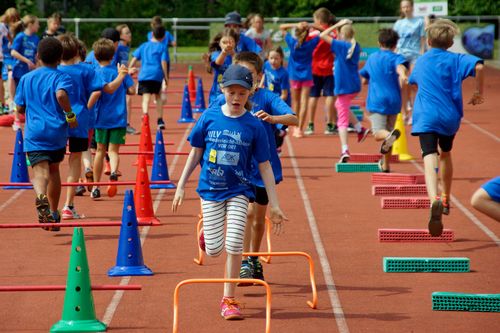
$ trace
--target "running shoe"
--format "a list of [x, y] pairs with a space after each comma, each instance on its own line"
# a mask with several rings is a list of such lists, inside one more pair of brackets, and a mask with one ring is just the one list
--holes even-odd
[[370, 132], [370, 129], [369, 129], [362, 127], [360, 132], [357, 133], [357, 137], [358, 143], [360, 143], [364, 141]]
[[[93, 170], [89, 168], [86, 168], [85, 173], [86, 182], [88, 183], [92, 183], [93, 181]], [[92, 189], [92, 185], [88, 185], [87, 188], [88, 191], [91, 191]]]
[[443, 212], [444, 215], [449, 215], [450, 213], [450, 209], [451, 207], [447, 196], [443, 196], [442, 198]]
[[63, 220], [77, 219], [81, 219], [82, 217], [77, 213], [75, 208], [73, 207], [75, 206], [66, 206], [62, 209], [61, 214]]
[[100, 189], [98, 188], [94, 188], [91, 192], [90, 197], [94, 200], [100, 200], [101, 196]]
[[339, 163], [348, 163], [348, 162], [350, 158], [350, 154], [348, 150], [345, 150], [347, 151], [343, 152], [339, 160]]
[[165, 129], [165, 123], [163, 119], [162, 118], [158, 118], [157, 123], [158, 129], [163, 130]]
[[312, 122], [308, 124], [308, 126], [304, 132], [304, 135], [307, 136], [314, 134], [314, 122], [313, 124]]
[[203, 230], [201, 230], [198, 242], [199, 246], [202, 251], [206, 252], [206, 246], [205, 241], [204, 234]]
[[264, 281], [263, 268], [262, 264], [261, 263], [257, 257], [253, 258], [253, 256], [249, 261], [250, 264], [252, 269], [252, 278], [257, 279]]
[[241, 313], [241, 309], [239, 303], [232, 297], [223, 297], [220, 304], [221, 311], [221, 315], [224, 319], [229, 320], [242, 320], [243, 318], [242, 314]]
[[338, 133], [338, 130], [335, 124], [334, 126], [333, 123], [327, 123], [327, 126], [324, 132], [325, 135], [334, 135]]
[[[45, 194], [41, 194], [36, 197], [35, 204], [37, 210], [38, 218], [38, 222], [41, 223], [53, 223], [54, 221], [53, 217], [50, 211], [49, 202], [47, 197]], [[49, 231], [51, 229], [48, 227], [42, 227], [43, 230], [45, 230]]]
[[75, 190], [75, 196], [83, 196], [83, 195], [86, 191], [85, 187], [81, 185], [78, 185]]
[[136, 129], [129, 125], [127, 125], [126, 129], [126, 133], [130, 135], [137, 135], [138, 133]]
[[[251, 279], [253, 274], [252, 269], [252, 267], [248, 260], [242, 260], [242, 263], [240, 269], [240, 279]], [[244, 282], [240, 282], [236, 285], [240, 287], [251, 286], [254, 284], [252, 283]]]
[[429, 232], [433, 237], [437, 237], [441, 236], [443, 229], [442, 219], [443, 209], [443, 205], [441, 200], [437, 199], [432, 203], [431, 207], [430, 216], [430, 220], [428, 226]]
[[[108, 197], [113, 197], [116, 195], [117, 191], [117, 185], [109, 185], [107, 188], [107, 193]], [[113, 172], [112, 174], [111, 172], [110, 179], [109, 177], [110, 182], [114, 182], [118, 181], [118, 177], [117, 173]]]
[[399, 138], [401, 133], [400, 132], [398, 129], [395, 129], [391, 131], [389, 135], [383, 142], [381, 146], [380, 151], [383, 154], [387, 154], [391, 149], [395, 141]]

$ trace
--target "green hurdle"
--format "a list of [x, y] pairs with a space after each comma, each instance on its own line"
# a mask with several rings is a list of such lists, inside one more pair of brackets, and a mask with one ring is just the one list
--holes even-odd
[[448, 292], [432, 292], [432, 309], [439, 311], [461, 311], [484, 312], [500, 312], [500, 294], [471, 294]]
[[469, 258], [421, 258], [389, 257], [383, 257], [383, 269], [385, 273], [402, 272], [414, 273], [417, 272], [470, 272]]
[[341, 172], [351, 173], [358, 172], [380, 172], [379, 166], [378, 163], [337, 163], [335, 167], [336, 171], [336, 172], [340, 173]]

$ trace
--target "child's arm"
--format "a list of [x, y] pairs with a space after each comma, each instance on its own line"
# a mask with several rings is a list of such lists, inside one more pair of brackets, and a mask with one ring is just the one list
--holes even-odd
[[168, 79], [168, 71], [167, 62], [162, 60], [161, 65], [164, 77], [164, 79], [166, 87], [168, 87], [169, 80]]
[[133, 57], [130, 62], [129, 65], [130, 68], [133, 68], [137, 61], [138, 61], [136, 57]]
[[184, 188], [191, 174], [199, 163], [203, 155], [203, 148], [192, 147], [192, 148], [188, 157], [180, 179], [177, 185], [177, 187], [172, 204], [172, 211], [176, 212], [178, 208], [182, 203], [184, 198]]
[[265, 74], [263, 74], [261, 80], [259, 84], [259, 88], [264, 88], [265, 86]]
[[101, 95], [101, 91], [93, 91], [90, 96], [87, 104], [87, 108], [90, 110], [95, 104], [100, 97]]
[[270, 219], [273, 224], [274, 233], [278, 235], [282, 232], [282, 222], [288, 220], [284, 213], [280, 210], [278, 199], [275, 188], [275, 178], [269, 161], [264, 161], [266, 162], [259, 163], [259, 171], [263, 181], [265, 185], [266, 191], [269, 199], [270, 211]]
[[297, 126], [298, 124], [298, 120], [297, 116], [292, 114], [280, 115], [271, 115], [266, 112], [262, 110], [260, 110], [254, 114], [255, 116], [264, 121], [268, 122], [272, 124], [280, 124], [288, 126]]
[[333, 39], [330, 35], [330, 34], [333, 30], [337, 29], [346, 24], [352, 24], [352, 21], [348, 19], [343, 19], [341, 20], [320, 33], [320, 38], [327, 42], [327, 43], [332, 44]]
[[284, 23], [286, 24], [281, 24], [279, 27], [279, 28], [284, 34], [286, 31], [287, 30], [293, 28], [297, 26], [297, 24], [293, 23]]
[[281, 93], [280, 98], [281, 99], [284, 101], [286, 101], [288, 98], [288, 90], [284, 89], [283, 89]]
[[484, 71], [483, 73], [484, 65], [481, 63], [477, 63], [475, 67], [475, 90], [472, 97], [471, 98], [468, 103], [469, 104], [475, 105], [480, 104], [484, 102], [484, 99], [482, 95], [483, 94], [484, 84]]
[[78, 126], [76, 116], [72, 111], [70, 100], [68, 95], [66, 91], [62, 89], [61, 89], [56, 92], [56, 98], [59, 104], [66, 114], [66, 120], [71, 128], [74, 128]]
[[120, 86], [128, 73], [128, 68], [124, 65], [117, 64], [118, 74], [118, 76], [111, 82], [103, 86], [103, 91], [109, 94], [113, 94]]
[[12, 49], [11, 52], [11, 56], [14, 58], [27, 64], [30, 70], [34, 69], [36, 66], [32, 61], [25, 57], [20, 53], [14, 49]]
[[405, 65], [401, 64], [399, 64], [396, 68], [396, 72], [398, 73], [399, 77], [400, 83], [408, 84], [407, 68]]

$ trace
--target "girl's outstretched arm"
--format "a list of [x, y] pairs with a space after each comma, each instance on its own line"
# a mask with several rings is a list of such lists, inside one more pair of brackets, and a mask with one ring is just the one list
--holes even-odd
[[193, 147], [190, 152], [188, 157], [180, 179], [178, 183], [177, 187], [172, 204], [172, 211], [176, 212], [178, 207], [182, 204], [184, 197], [184, 189], [185, 185], [191, 174], [195, 168], [199, 163], [203, 155], [203, 149], [201, 148]]
[[341, 20], [320, 33], [320, 38], [324, 40], [328, 43], [331, 44], [333, 40], [334, 39], [330, 36], [329, 35], [333, 30], [337, 29], [346, 24], [352, 24], [352, 21], [348, 19], [343, 19]]
[[475, 91], [473, 95], [469, 101], [469, 104], [476, 105], [476, 104], [480, 104], [484, 102], [483, 94], [484, 84], [484, 65], [481, 63], [477, 63], [475, 67]]
[[287, 221], [288, 219], [281, 210], [279, 206], [278, 198], [276, 193], [275, 186], [275, 180], [271, 165], [269, 161], [264, 161], [266, 162], [259, 163], [259, 171], [262, 178], [264, 182], [266, 190], [269, 200], [270, 212], [269, 210], [270, 219], [273, 224], [273, 229], [275, 234], [278, 235], [282, 232], [283, 228], [283, 221]]

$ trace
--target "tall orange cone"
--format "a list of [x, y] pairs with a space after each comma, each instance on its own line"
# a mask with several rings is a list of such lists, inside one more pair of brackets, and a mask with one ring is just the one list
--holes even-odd
[[399, 113], [396, 120], [395, 129], [397, 129], [401, 132], [399, 139], [394, 142], [392, 149], [392, 155], [399, 155], [399, 160], [404, 161], [412, 160], [415, 158], [408, 153], [408, 152], [405, 127], [403, 121], [402, 115], [403, 114]]
[[137, 170], [135, 190], [134, 191], [134, 199], [136, 210], [137, 220], [142, 223], [149, 223], [152, 225], [159, 225], [160, 223], [159, 219], [154, 216], [154, 212], [151, 193], [146, 161], [146, 157], [143, 155], [139, 155], [139, 162]]
[[[152, 138], [149, 123], [149, 117], [146, 113], [143, 117], [141, 130], [141, 134], [139, 146], [139, 151], [148, 152], [149, 152], [153, 153]], [[151, 166], [153, 163], [153, 154], [148, 154], [150, 155], [146, 155], [146, 161], [147, 165]], [[134, 165], [135, 166], [139, 164], [139, 154], [138, 157]]]
[[196, 87], [195, 78], [192, 66], [190, 64], [189, 68], [188, 77], [188, 86], [190, 101], [192, 105], [195, 102], [196, 98]]

